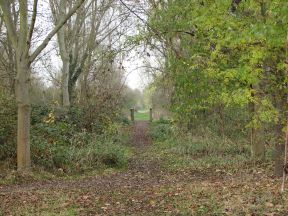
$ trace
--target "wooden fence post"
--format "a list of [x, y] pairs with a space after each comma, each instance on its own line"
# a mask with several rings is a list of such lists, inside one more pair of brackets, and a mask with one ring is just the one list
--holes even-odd
[[134, 122], [134, 108], [131, 108], [130, 111], [131, 117], [131, 121]]
[[152, 122], [153, 121], [152, 108], [150, 108], [150, 122]]

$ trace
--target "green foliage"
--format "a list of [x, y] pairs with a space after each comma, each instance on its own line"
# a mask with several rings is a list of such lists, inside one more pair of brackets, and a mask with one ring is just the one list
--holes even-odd
[[[107, 167], [111, 167], [120, 168], [126, 165], [128, 161], [130, 155], [130, 151], [128, 147], [123, 144], [116, 143], [109, 139], [104, 138], [100, 136], [98, 137], [93, 137], [93, 141], [86, 145], [82, 146], [76, 146], [80, 143], [55, 144], [51, 144], [44, 140], [39, 139], [37, 140], [33, 140], [32, 150], [33, 156], [33, 161], [37, 166], [41, 166], [46, 169], [50, 170], [55, 169], [60, 169], [66, 172], [80, 172], [93, 169], [99, 169]], [[80, 141], [83, 142], [82, 138]]]
[[129, 117], [124, 116], [120, 116], [117, 120], [117, 121], [126, 126], [131, 125], [131, 121], [127, 118]]
[[31, 118], [31, 123], [32, 125], [40, 122], [43, 122], [43, 120], [47, 115], [48, 117], [49, 112], [51, 111], [51, 107], [50, 107], [46, 105], [34, 105], [33, 107], [32, 105]]
[[10, 96], [0, 89], [0, 160], [4, 160], [8, 158], [13, 158], [15, 150], [16, 136], [17, 109], [14, 97]]
[[153, 140], [158, 141], [162, 141], [167, 139], [170, 138], [173, 133], [173, 129], [169, 121], [168, 120], [160, 119], [162, 120], [152, 122], [152, 125], [150, 130], [150, 134]]
[[[283, 116], [281, 112], [285, 107], [280, 105], [285, 100], [287, 81], [284, 63], [286, 58], [286, 51], [288, 19], [287, 14], [288, 3], [282, 0], [272, 1], [242, 1], [236, 11], [231, 11], [231, 1], [224, 0], [216, 1], [203, 1], [185, 0], [183, 1], [170, 1], [163, 3], [162, 7], [155, 8], [149, 21], [152, 28], [157, 30], [161, 36], [160, 41], [166, 45], [167, 49], [165, 71], [162, 75], [165, 82], [157, 82], [156, 85], [170, 85], [173, 90], [171, 97], [171, 109], [174, 119], [183, 124], [188, 124], [198, 118], [201, 113], [213, 111], [219, 106], [230, 108], [237, 106], [243, 109], [248, 109], [248, 104], [255, 104], [259, 109], [253, 113], [252, 123], [248, 125], [254, 127], [256, 120], [258, 125], [263, 125], [269, 122], [277, 123]], [[248, 122], [242, 126], [247, 126]]]
[[[35, 164], [49, 170], [58, 169], [64, 170], [66, 172], [79, 172], [95, 168], [114, 167], [122, 167], [126, 165], [129, 158], [130, 152], [129, 148], [125, 142], [127, 141], [123, 134], [116, 133], [112, 134], [108, 131], [106, 132], [111, 134], [99, 135], [93, 135], [85, 130], [77, 131], [75, 127], [64, 122], [57, 122], [52, 125], [44, 123], [38, 124], [33, 127], [32, 132], [31, 147], [33, 162]], [[116, 128], [117, 131], [120, 128]]]
[[[125, 127], [129, 127], [130, 123], [124, 120], [119, 123], [113, 123], [109, 117], [102, 116], [97, 122], [93, 123], [92, 131], [85, 128], [86, 124], [84, 116], [84, 110], [77, 107], [73, 107], [67, 111], [62, 109], [57, 106], [39, 105], [33, 105], [31, 115], [31, 153], [33, 165], [51, 171], [58, 169], [68, 172], [80, 172], [91, 169], [101, 169], [107, 167], [111, 167], [120, 168], [125, 166], [130, 156], [130, 149], [127, 144], [129, 134], [128, 130], [124, 131]], [[0, 97], [0, 107], [2, 107], [0, 113], [0, 161], [10, 159], [10, 167], [14, 167], [14, 163], [16, 156], [16, 108], [15, 99], [1, 92]]]
[[[170, 109], [174, 121], [184, 134], [188, 133], [197, 134], [198, 128], [206, 128], [219, 137], [225, 137], [237, 143], [239, 137], [252, 145], [254, 152], [253, 157], [264, 152], [265, 148], [280, 143], [284, 143], [282, 129], [287, 123], [287, 96], [288, 92], [287, 83], [287, 56], [288, 2], [283, 0], [267, 1], [240, 1], [235, 10], [231, 6], [232, 0], [219, 0], [206, 1], [185, 0], [181, 1], [166, 1], [159, 3], [162, 7], [154, 7], [149, 18], [149, 25], [154, 29], [156, 44], [160, 42], [164, 48], [163, 73], [158, 73], [155, 81], [151, 86], [155, 89], [170, 89], [169, 105], [164, 106]], [[223, 166], [238, 161], [246, 161], [246, 157], [236, 154], [232, 159], [230, 155], [222, 153], [215, 159], [215, 155], [222, 151], [202, 142], [200, 146], [196, 143], [190, 146], [190, 141], [186, 142], [187, 146], [177, 142], [178, 155], [197, 156], [197, 152], [207, 152], [207, 156], [200, 160], [204, 162], [200, 166], [209, 164]], [[281, 167], [283, 158], [280, 152], [275, 157], [276, 167]], [[190, 162], [183, 160], [179, 157], [181, 162], [190, 164]], [[232, 154], [239, 151], [233, 147]], [[226, 150], [230, 152], [228, 144]], [[178, 157], [171, 157], [173, 161]], [[255, 149], [256, 145], [261, 146]]]
[[166, 128], [168, 124], [158, 123], [152, 125], [151, 132], [153, 138], [155, 142], [153, 149], [153, 152], [157, 152], [158, 157], [163, 158], [166, 168], [174, 170], [179, 169], [191, 169], [200, 170], [204, 172], [209, 172], [210, 169], [216, 169], [220, 172], [236, 172], [241, 167], [245, 168], [251, 164], [249, 143], [247, 143], [246, 137], [238, 137], [237, 141], [227, 137], [223, 137], [209, 129], [208, 127], [200, 128], [200, 127], [191, 134], [184, 133], [180, 131], [175, 131], [167, 135], [163, 133], [162, 128]]

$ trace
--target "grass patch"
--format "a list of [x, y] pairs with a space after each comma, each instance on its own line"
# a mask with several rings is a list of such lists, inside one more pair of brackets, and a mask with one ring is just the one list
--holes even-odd
[[[226, 137], [222, 137], [214, 133], [208, 128], [199, 128], [198, 132], [193, 134], [186, 133], [182, 133], [176, 129], [167, 121], [160, 121], [151, 123], [150, 133], [154, 142], [154, 144], [151, 150], [148, 154], [154, 154], [155, 157], [161, 158], [165, 167], [170, 170], [187, 169], [191, 169], [205, 172], [209, 172], [210, 169], [218, 172], [233, 173], [237, 173], [239, 169], [243, 170], [251, 169], [254, 165], [250, 155], [250, 148], [249, 141], [243, 138], [243, 139], [232, 140]], [[260, 165], [268, 168], [272, 168], [272, 157], [267, 154], [267, 160]]]
[[149, 121], [150, 117], [149, 116], [149, 111], [144, 110], [140, 110], [134, 113], [135, 122], [136, 121]]
[[249, 141], [242, 137], [233, 140], [226, 137], [222, 137], [207, 128], [200, 128], [192, 134], [182, 133], [176, 129], [169, 122], [153, 122], [150, 129], [150, 133], [155, 143], [146, 154], [153, 158], [158, 158], [162, 163], [162, 168], [169, 172], [179, 175], [182, 173], [188, 173], [195, 178], [178, 187], [175, 197], [168, 202], [176, 208], [179, 215], [220, 215], [288, 215], [288, 207], [287, 195], [281, 195], [279, 192], [281, 181], [273, 176], [273, 159], [271, 155], [272, 148], [268, 148], [266, 156], [266, 160], [260, 163], [256, 163], [251, 160]]

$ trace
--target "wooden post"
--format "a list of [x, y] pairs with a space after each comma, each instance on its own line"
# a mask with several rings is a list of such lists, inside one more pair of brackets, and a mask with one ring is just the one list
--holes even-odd
[[130, 109], [131, 117], [131, 121], [134, 122], [134, 108], [132, 108]]
[[153, 121], [152, 108], [150, 108], [150, 122], [152, 122]]

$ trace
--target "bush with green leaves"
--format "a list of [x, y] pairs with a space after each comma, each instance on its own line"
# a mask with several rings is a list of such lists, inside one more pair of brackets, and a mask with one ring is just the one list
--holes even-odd
[[[71, 142], [64, 143], [59, 142], [51, 143], [44, 139], [39, 137], [34, 137], [32, 143], [32, 149], [33, 163], [43, 167], [45, 169], [50, 170], [57, 169], [61, 169], [67, 172], [81, 172], [86, 170], [95, 169], [99, 169], [108, 167], [112, 167], [119, 168], [124, 167], [127, 163], [130, 156], [130, 149], [127, 145], [119, 143], [114, 142], [112, 138], [106, 138], [102, 136], [96, 136], [92, 138], [87, 134], [80, 134], [77, 139], [70, 140]], [[88, 140], [90, 141], [86, 144], [83, 144]]]
[[152, 138], [153, 139], [158, 141], [162, 141], [169, 138], [172, 135], [173, 131], [172, 124], [171, 126], [170, 121], [161, 119], [161, 120], [153, 122], [152, 125], [152, 127], [150, 129], [150, 134]]
[[15, 146], [16, 141], [15, 136], [16, 138], [16, 132], [17, 112], [17, 108], [15, 100], [15, 98], [0, 89], [0, 160], [4, 160], [8, 158], [12, 158], [15, 156], [16, 150], [16, 144]]
[[52, 108], [52, 107], [45, 105], [32, 105], [31, 114], [31, 124], [34, 125], [34, 124], [43, 122], [43, 120], [47, 115], [48, 117], [49, 112], [51, 112]]
[[63, 169], [66, 172], [80, 172], [91, 169], [96, 169], [108, 167], [112, 167], [119, 168], [124, 166], [127, 164], [130, 154], [130, 148], [126, 144], [128, 143], [127, 134], [120, 132], [121, 126], [119, 125], [110, 125], [110, 128], [107, 128], [107, 133], [101, 135], [93, 134], [84, 129], [80, 129], [75, 125], [60, 121], [50, 122], [51, 121], [43, 122], [32, 126], [31, 148], [33, 164], [40, 166], [47, 170]]
[[[87, 129], [83, 117], [83, 110], [77, 107], [73, 107], [67, 111], [62, 109], [58, 106], [45, 104], [47, 105], [32, 105], [31, 120], [31, 151], [32, 161], [35, 166], [39, 166], [46, 170], [52, 171], [57, 169], [61, 169], [67, 172], [78, 172], [95, 168], [114, 167], [123, 167], [127, 162], [130, 154], [129, 152], [128, 141], [129, 131], [123, 129], [130, 126], [124, 121], [117, 123], [113, 123], [109, 117], [102, 116], [97, 119], [93, 126], [93, 130]], [[16, 135], [17, 109], [15, 99], [1, 91], [0, 96], [0, 161], [11, 159], [11, 165], [15, 166], [16, 158]], [[100, 129], [95, 129], [97, 127]]]

